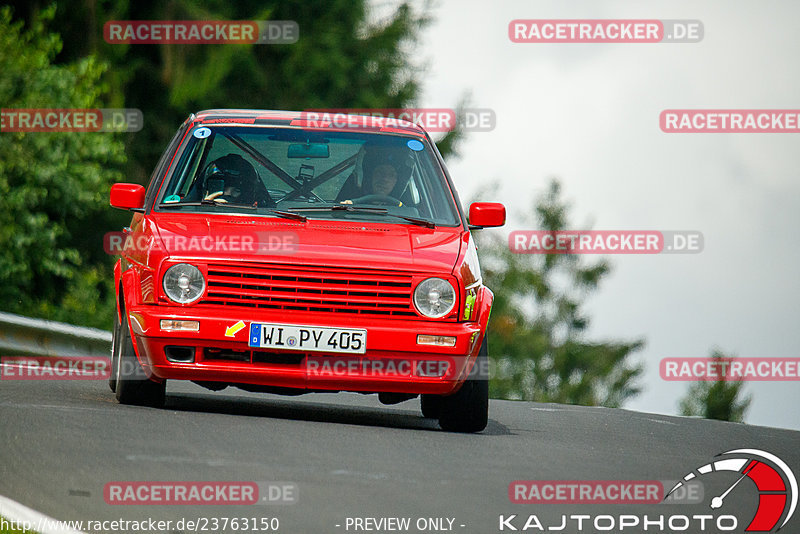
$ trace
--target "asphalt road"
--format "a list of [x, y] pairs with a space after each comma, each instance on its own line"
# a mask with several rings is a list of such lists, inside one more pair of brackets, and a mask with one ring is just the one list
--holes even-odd
[[[508, 523], [521, 530], [529, 515], [535, 515], [545, 529], [561, 525], [561, 514], [612, 514], [616, 532], [643, 532], [639, 526], [620, 529], [618, 515], [709, 514], [708, 501], [736, 480], [729, 474], [706, 477], [706, 503], [690, 505], [642, 504], [512, 504], [508, 496], [509, 484], [516, 480], [674, 480], [730, 449], [753, 448], [772, 452], [800, 475], [800, 432], [609, 409], [492, 400], [488, 430], [480, 434], [464, 435], [441, 432], [435, 422], [421, 418], [417, 399], [391, 407], [380, 405], [376, 397], [351, 394], [318, 394], [292, 398], [227, 390], [215, 394], [191, 384], [170, 384], [165, 409], [119, 406], [104, 381], [0, 381], [0, 494], [59, 520], [159, 519], [176, 521], [182, 518], [276, 517], [282, 533], [399, 532], [390, 529], [355, 528], [354, 518], [409, 518], [411, 527], [400, 532], [500, 533], [500, 516], [517, 515]], [[295, 504], [217, 505], [109, 505], [104, 498], [104, 485], [120, 481], [245, 481], [294, 483], [298, 493]], [[730, 494], [721, 512], [740, 516], [736, 532], [743, 531], [758, 505], [755, 486], [749, 481]], [[568, 523], [563, 532], [595, 532], [592, 526]], [[693, 521], [685, 532], [717, 532]], [[800, 532], [797, 514], [782, 532]], [[441, 525], [416, 523], [422, 518], [446, 518]], [[189, 531], [172, 526], [168, 532]]]

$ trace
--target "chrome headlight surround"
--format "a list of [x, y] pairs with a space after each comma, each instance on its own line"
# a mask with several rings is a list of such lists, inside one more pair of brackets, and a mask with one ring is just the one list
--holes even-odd
[[201, 298], [205, 291], [206, 283], [203, 275], [199, 268], [193, 265], [186, 263], [179, 263], [168, 268], [163, 277], [162, 284], [163, 289], [167, 297], [174, 302], [181, 304], [189, 304], [194, 302]]
[[438, 277], [432, 277], [424, 280], [417, 285], [413, 294], [413, 300], [415, 308], [422, 316], [434, 319], [445, 317], [452, 311], [456, 304], [457, 300], [456, 292], [452, 285], [446, 280]]

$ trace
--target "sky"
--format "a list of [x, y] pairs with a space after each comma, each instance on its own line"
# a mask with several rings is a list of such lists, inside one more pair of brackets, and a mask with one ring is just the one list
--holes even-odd
[[[447, 164], [463, 201], [484, 185], [497, 180], [502, 186], [494, 200], [506, 203], [510, 217], [504, 231], [534, 229], [524, 222], [533, 203], [554, 176], [561, 181], [573, 228], [603, 230], [697, 230], [704, 234], [705, 250], [691, 255], [609, 255], [613, 270], [585, 306], [591, 320], [589, 340], [646, 339], [646, 347], [635, 355], [646, 367], [642, 394], [624, 404], [628, 409], [674, 415], [690, 382], [665, 382], [659, 376], [659, 361], [666, 357], [707, 357], [714, 348], [739, 357], [800, 357], [800, 280], [798, 276], [800, 212], [800, 133], [663, 133], [659, 126], [659, 114], [666, 109], [800, 109], [800, 33], [796, 29], [800, 4], [788, 1], [682, 1], [618, 2], [595, 0], [558, 1], [440, 0], [429, 9], [434, 21], [424, 30], [411, 56], [418, 66], [423, 89], [419, 107], [447, 108], [468, 97], [472, 107], [493, 109], [497, 124], [491, 132], [470, 132]], [[512, 43], [508, 36], [508, 22], [517, 19], [687, 19], [703, 21], [704, 39], [694, 43]], [[800, 382], [749, 382], [744, 390], [754, 397], [745, 421], [750, 424], [800, 429]], [[397, 4], [378, 0], [374, 4], [377, 15]]]

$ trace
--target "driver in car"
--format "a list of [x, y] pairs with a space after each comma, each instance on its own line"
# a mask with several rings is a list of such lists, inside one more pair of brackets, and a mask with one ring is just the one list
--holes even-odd
[[345, 200], [341, 203], [347, 204], [358, 203], [376, 203], [400, 206], [404, 204], [398, 199], [401, 195], [404, 183], [399, 183], [399, 169], [391, 155], [387, 159], [387, 154], [380, 151], [373, 151], [366, 154], [362, 165], [364, 178], [359, 197]]
[[[214, 200], [218, 202], [251, 205], [259, 200], [257, 192], [259, 183], [258, 175], [252, 165], [238, 154], [229, 154], [211, 162], [206, 172], [206, 183], [208, 188], [208, 193], [203, 200]], [[221, 186], [211, 187], [212, 182]]]
[[382, 164], [375, 167], [371, 175], [365, 184], [365, 193], [386, 196], [391, 196], [397, 182], [397, 172], [393, 166], [389, 164]]

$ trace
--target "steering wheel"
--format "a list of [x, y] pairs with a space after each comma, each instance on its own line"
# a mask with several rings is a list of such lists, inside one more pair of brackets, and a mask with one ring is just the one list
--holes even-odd
[[402, 201], [394, 197], [388, 195], [374, 194], [368, 195], [353, 199], [353, 203], [363, 203], [384, 205], [393, 206], [402, 206]]

